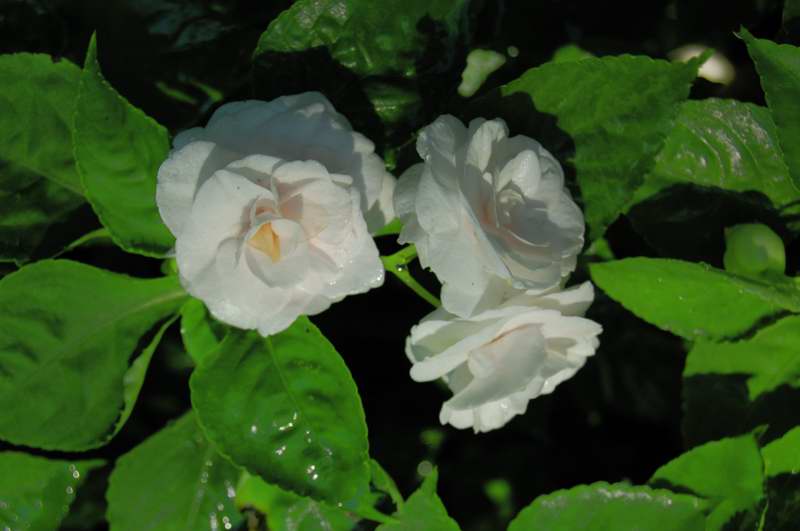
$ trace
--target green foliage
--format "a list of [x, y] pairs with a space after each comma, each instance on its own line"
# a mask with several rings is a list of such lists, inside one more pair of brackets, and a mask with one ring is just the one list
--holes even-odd
[[508, 527], [509, 531], [525, 531], [535, 529], [546, 529], [550, 531], [571, 531], [577, 529], [588, 531], [606, 531], [612, 529], [634, 529], [642, 531], [701, 531], [705, 529], [703, 511], [705, 504], [702, 500], [690, 495], [677, 494], [664, 490], [654, 490], [647, 487], [622, 484], [595, 483], [587, 486], [580, 486], [539, 497], [530, 505], [521, 511]]
[[460, 529], [458, 525], [448, 514], [436, 492], [438, 473], [434, 468], [424, 480], [421, 486], [410, 496], [406, 502], [393, 516], [399, 521], [392, 523], [386, 523], [378, 527], [378, 531], [414, 531], [418, 530], [433, 531], [456, 531]]
[[159, 331], [129, 369], [129, 360], [136, 350], [139, 338], [160, 321], [177, 311], [186, 296], [174, 277], [150, 280], [136, 279], [66, 260], [40, 262], [27, 266], [0, 280], [0, 437], [13, 443], [42, 448], [74, 451], [97, 447], [107, 442], [120, 428], [132, 408], [150, 357], [163, 331]]
[[735, 337], [748, 331], [762, 319], [775, 314], [782, 309], [800, 311], [800, 293], [791, 281], [769, 283], [737, 276], [706, 265], [667, 259], [632, 258], [591, 265], [592, 280], [610, 296], [638, 316], [665, 330], [690, 339]]
[[[627, 204], [642, 181], [645, 174], [650, 171], [678, 110], [678, 104], [687, 97], [689, 88], [696, 74], [698, 62], [673, 64], [644, 57], [623, 56], [595, 58], [546, 64], [528, 71], [518, 79], [502, 87], [499, 100], [490, 99], [482, 104], [482, 114], [496, 113], [507, 120], [515, 134], [527, 134], [539, 139], [548, 150], [555, 151], [565, 163], [568, 154], [575, 154], [569, 161], [576, 173], [591, 239], [599, 237]], [[539, 134], [548, 120], [541, 113], [556, 118], [559, 131]]]
[[340, 508], [286, 491], [265, 482], [257, 476], [253, 476], [245, 472], [240, 480], [236, 496], [236, 505], [242, 509], [254, 508], [265, 515], [268, 528], [272, 531], [314, 531], [320, 529], [340, 530], [345, 531], [356, 526], [357, 518]]
[[254, 332], [231, 331], [216, 351], [202, 359], [191, 379], [192, 402], [209, 437], [231, 460], [272, 484], [301, 495], [353, 508], [368, 491], [369, 472], [367, 430], [358, 392], [346, 366], [334, 348], [307, 318], [302, 317], [283, 332], [265, 339]]
[[800, 82], [800, 48], [790, 45], [780, 45], [765, 39], [755, 39], [744, 27], [740, 33], [756, 66], [770, 111], [775, 122], [786, 162], [796, 185], [800, 187]]
[[88, 472], [100, 466], [102, 462], [97, 460], [85, 461], [73, 461], [53, 460], [29, 455], [24, 453], [7, 451], [0, 454], [0, 526], [9, 530], [44, 531], [55, 531], [66, 514]]
[[763, 529], [786, 531], [793, 529], [800, 520], [800, 427], [796, 427], [781, 438], [770, 443], [762, 449], [767, 480], [766, 487], [769, 500]]
[[379, 462], [374, 459], [370, 459], [371, 481], [375, 488], [389, 495], [392, 501], [398, 509], [402, 508], [404, 504], [403, 498], [397, 486], [392, 478], [380, 464]]
[[217, 348], [225, 334], [225, 326], [211, 318], [204, 304], [199, 299], [189, 299], [181, 309], [180, 332], [186, 351], [196, 364]]
[[753, 276], [764, 275], [783, 275], [786, 267], [785, 249], [783, 241], [777, 234], [764, 224], [740, 224], [726, 230], [725, 234], [726, 244], [726, 251], [723, 259], [726, 270], [736, 274]]
[[89, 46], [81, 79], [74, 121], [75, 157], [86, 195], [104, 226], [108, 228], [114, 241], [126, 251], [157, 257], [164, 256], [174, 244], [174, 238], [161, 220], [155, 200], [157, 170], [169, 151], [168, 133], [162, 126], [126, 101], [103, 77], [97, 59], [97, 47], [94, 35]]
[[753, 436], [747, 435], [736, 438], [730, 438], [708, 443], [690, 450], [658, 469], [650, 480], [652, 485], [668, 488], [677, 492], [689, 492], [710, 501], [712, 511], [708, 518], [706, 530], [725, 529], [725, 525], [734, 517], [748, 521], [749, 529], [754, 529], [760, 517], [762, 499], [764, 495], [763, 463], [759, 449]]
[[196, 421], [194, 413], [189, 413], [152, 436], [118, 460], [110, 479], [108, 494], [108, 521], [115, 531], [192, 531], [230, 529], [238, 525], [242, 518], [234, 506], [235, 489], [239, 475], [238, 469], [219, 455], [206, 439]]

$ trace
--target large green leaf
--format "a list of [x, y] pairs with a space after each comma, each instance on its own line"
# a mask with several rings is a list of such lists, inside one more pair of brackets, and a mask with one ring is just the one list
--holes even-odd
[[654, 193], [658, 190], [675, 183], [689, 183], [705, 186], [712, 186], [734, 191], [755, 191], [763, 193], [778, 207], [800, 199], [800, 192], [793, 182], [782, 156], [775, 125], [768, 110], [759, 106], [734, 100], [712, 99], [688, 101], [682, 105], [675, 127], [671, 130], [663, 148], [656, 158], [655, 166], [636, 195], [635, 202]]
[[692, 444], [749, 431], [760, 425], [769, 425], [767, 437], [774, 438], [800, 422], [800, 412], [793, 406], [800, 397], [800, 316], [789, 316], [758, 330], [753, 337], [742, 341], [721, 343], [705, 340], [697, 340], [688, 355], [684, 372], [683, 394], [684, 406], [683, 430], [687, 441]]
[[259, 477], [251, 475], [245, 472], [237, 488], [236, 503], [240, 509], [254, 508], [266, 516], [267, 528], [272, 531], [306, 531], [327, 530], [346, 531], [355, 527], [358, 518], [340, 508], [286, 491], [265, 482]]
[[0, 158], [22, 166], [34, 174], [46, 177], [81, 196], [82, 190], [73, 157], [73, 147], [70, 129], [80, 78], [80, 69], [67, 60], [56, 61], [44, 54], [19, 53], [0, 56], [0, 79], [4, 80], [0, 88]]
[[147, 280], [131, 278], [67, 260], [38, 262], [0, 279], [0, 437], [13, 443], [49, 449], [76, 451], [100, 446], [110, 439], [130, 412], [141, 382], [146, 363], [162, 330], [129, 369], [129, 362], [137, 347], [139, 338], [160, 321], [176, 312], [186, 297], [175, 277]]
[[[538, 139], [564, 163], [568, 162], [574, 166], [584, 205], [586, 218], [593, 239], [602, 235], [606, 226], [620, 213], [651, 168], [678, 111], [678, 104], [688, 97], [689, 87], [695, 77], [698, 63], [670, 63], [645, 57], [622, 56], [618, 57], [588, 58], [578, 61], [548, 63], [528, 71], [515, 81], [500, 88], [500, 100], [487, 99], [478, 107], [484, 115], [490, 110], [509, 120], [513, 133], [524, 133]], [[555, 117], [560, 134], [543, 129]]]
[[97, 58], [96, 40], [93, 36], [88, 49], [80, 85], [74, 122], [75, 157], [86, 195], [101, 221], [109, 230], [114, 241], [125, 250], [149, 256], [163, 257], [174, 244], [174, 238], [161, 220], [155, 201], [157, 170], [169, 153], [169, 142], [167, 130], [129, 103], [103, 78]]
[[347, 508], [354, 509], [369, 487], [368, 441], [365, 420], [357, 389], [342, 359], [333, 347], [307, 318], [300, 318], [281, 334], [264, 338], [253, 332], [231, 331], [216, 351], [202, 359], [191, 379], [192, 402], [209, 437], [232, 460], [270, 483], [302, 495], [333, 503], [344, 503]]
[[767, 478], [767, 489], [769, 501], [765, 520], [764, 529], [772, 531], [788, 531], [796, 529], [797, 523], [800, 519], [800, 427], [796, 427], [781, 438], [776, 440], [765, 446], [762, 450]]
[[693, 496], [678, 494], [663, 490], [654, 490], [647, 487], [622, 484], [595, 483], [591, 485], [584, 485], [542, 496], [520, 512], [510, 525], [508, 531], [546, 530], [551, 531], [606, 531], [612, 529], [646, 531], [703, 531], [705, 502]]
[[101, 465], [102, 461], [70, 461], [54, 460], [33, 456], [19, 452], [1, 452], [0, 458], [0, 525], [4, 530], [55, 531], [66, 514], [76, 495], [76, 491], [84, 481], [88, 472]]
[[235, 489], [240, 473], [236, 467], [221, 457], [206, 439], [192, 412], [158, 432], [118, 460], [109, 482], [107, 517], [112, 530], [119, 531], [193, 531], [230, 529], [239, 524], [241, 517], [234, 504]]
[[189, 356], [197, 363], [217, 348], [225, 334], [225, 326], [212, 318], [204, 305], [200, 300], [192, 298], [185, 303], [181, 310], [181, 321], [180, 330], [183, 343]]
[[765, 39], [756, 39], [746, 29], [742, 29], [740, 35], [744, 40], [758, 72], [767, 102], [775, 122], [786, 162], [796, 185], [800, 186], [800, 48], [787, 44], [781, 45]]
[[447, 513], [446, 509], [436, 493], [438, 475], [435, 468], [425, 479], [419, 489], [410, 496], [406, 502], [394, 515], [398, 522], [384, 524], [378, 527], [378, 531], [415, 531], [419, 530], [432, 531], [459, 531], [459, 526]]
[[651, 485], [667, 488], [681, 492], [689, 492], [709, 500], [714, 507], [706, 527], [708, 531], [721, 529], [734, 517], [747, 520], [751, 529], [755, 529], [761, 510], [760, 506], [764, 493], [761, 455], [753, 435], [746, 435], [739, 437], [710, 442], [690, 450], [658, 469], [650, 480]]
[[769, 283], [737, 276], [705, 265], [669, 259], [629, 258], [610, 262], [591, 264], [590, 269], [593, 280], [611, 297], [641, 318], [665, 330], [690, 339], [734, 337], [748, 331], [762, 319], [784, 309], [800, 312], [800, 293], [791, 281]]

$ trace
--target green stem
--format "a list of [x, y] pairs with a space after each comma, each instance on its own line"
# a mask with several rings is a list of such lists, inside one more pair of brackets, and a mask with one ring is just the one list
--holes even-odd
[[439, 307], [441, 304], [438, 298], [432, 294], [414, 279], [408, 270], [407, 264], [417, 257], [417, 252], [414, 245], [410, 245], [389, 256], [382, 256], [381, 259], [386, 270], [394, 275], [402, 282], [418, 295], [435, 307]]

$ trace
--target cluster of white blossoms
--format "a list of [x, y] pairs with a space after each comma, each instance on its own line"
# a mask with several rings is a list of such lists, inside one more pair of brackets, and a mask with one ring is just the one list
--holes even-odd
[[158, 172], [157, 202], [163, 220], [176, 238], [176, 259], [181, 282], [190, 294], [202, 300], [217, 319], [238, 328], [256, 329], [264, 336], [281, 332], [300, 315], [315, 315], [349, 294], [361, 293], [382, 284], [385, 272], [371, 234], [396, 216], [404, 223], [399, 242], [415, 244], [422, 265], [431, 269], [442, 283], [442, 306], [412, 328], [405, 350], [413, 364], [411, 375], [416, 381], [444, 380], [455, 395], [441, 406], [440, 420], [459, 428], [471, 427], [477, 432], [498, 428], [525, 410], [530, 399], [551, 392], [557, 384], [572, 376], [596, 350], [601, 327], [582, 316], [594, 297], [591, 283], [563, 290], [583, 244], [584, 217], [566, 189], [561, 165], [537, 142], [525, 136], [510, 137], [502, 120], [475, 120], [466, 127], [452, 116], [443, 116], [421, 131], [416, 148], [424, 161], [408, 169], [396, 185], [370, 141], [355, 131], [322, 94], [308, 93], [266, 101], [233, 102], [218, 108], [205, 128], [194, 128], [177, 135], [171, 153]]

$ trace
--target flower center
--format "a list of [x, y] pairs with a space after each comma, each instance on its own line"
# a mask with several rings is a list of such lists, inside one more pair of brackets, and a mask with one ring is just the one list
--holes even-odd
[[247, 242], [249, 245], [269, 256], [273, 263], [280, 261], [280, 240], [278, 236], [272, 229], [271, 223], [264, 223]]

